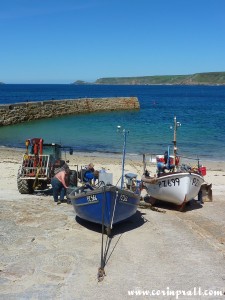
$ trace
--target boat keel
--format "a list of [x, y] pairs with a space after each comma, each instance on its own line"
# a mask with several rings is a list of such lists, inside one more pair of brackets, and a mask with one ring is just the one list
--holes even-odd
[[181, 205], [178, 205], [178, 211], [183, 212], [186, 206], [187, 200], [187, 196], [186, 194], [183, 202]]

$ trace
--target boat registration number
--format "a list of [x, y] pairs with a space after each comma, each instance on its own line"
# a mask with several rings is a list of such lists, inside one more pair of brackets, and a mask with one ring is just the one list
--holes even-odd
[[91, 196], [87, 196], [87, 201], [90, 203], [94, 202], [98, 202], [97, 196], [95, 195], [89, 195]]
[[178, 178], [174, 178], [172, 179], [162, 180], [158, 182], [159, 187], [168, 187], [179, 186], [180, 184], [180, 179]]
[[193, 178], [192, 185], [196, 186], [197, 188], [200, 184], [201, 186], [200, 180], [196, 178]]
[[128, 200], [128, 196], [125, 195], [121, 195], [120, 197], [120, 201], [125, 202], [129, 201]]
[[[158, 182], [159, 187], [168, 187], [179, 186], [180, 184], [180, 179], [178, 178], [174, 178], [172, 179], [162, 180]], [[199, 179], [195, 178], [193, 178], [192, 182], [192, 186], [193, 185], [197, 187], [201, 184]]]

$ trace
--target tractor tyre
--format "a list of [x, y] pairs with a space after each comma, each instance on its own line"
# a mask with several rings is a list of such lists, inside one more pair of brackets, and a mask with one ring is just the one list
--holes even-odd
[[22, 179], [20, 177], [20, 172], [18, 172], [17, 180], [17, 184], [18, 190], [21, 194], [32, 194], [33, 192], [33, 180], [29, 180], [28, 178], [28, 180]]

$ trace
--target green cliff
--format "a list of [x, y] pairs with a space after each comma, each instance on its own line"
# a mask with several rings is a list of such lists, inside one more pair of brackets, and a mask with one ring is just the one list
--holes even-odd
[[225, 85], [225, 72], [211, 72], [207, 73], [199, 73], [188, 75], [176, 75], [154, 76], [132, 77], [121, 77], [103, 78], [97, 79], [94, 84], [98, 84], [119, 85]]

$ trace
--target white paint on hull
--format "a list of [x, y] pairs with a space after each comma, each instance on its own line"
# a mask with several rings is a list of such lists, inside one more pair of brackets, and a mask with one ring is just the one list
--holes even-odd
[[183, 172], [181, 173], [177, 173], [168, 173], [157, 178], [157, 182], [153, 183], [145, 182], [145, 178], [142, 179], [149, 195], [159, 200], [160, 200], [176, 204], [177, 205], [181, 205], [185, 201], [187, 202], [194, 198], [198, 195], [201, 185], [205, 181], [201, 175], [194, 173]]

